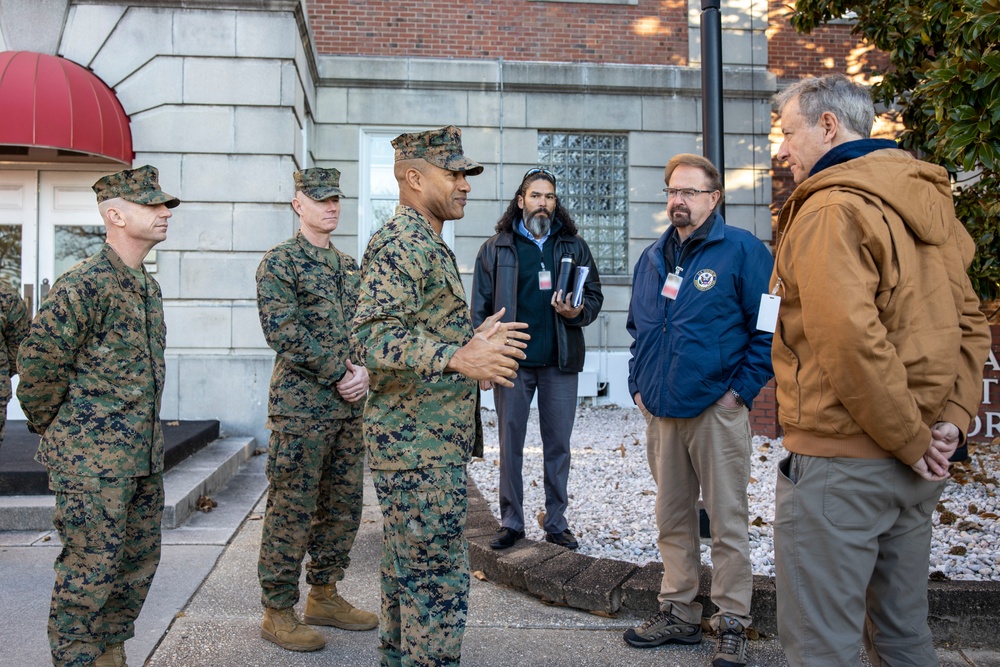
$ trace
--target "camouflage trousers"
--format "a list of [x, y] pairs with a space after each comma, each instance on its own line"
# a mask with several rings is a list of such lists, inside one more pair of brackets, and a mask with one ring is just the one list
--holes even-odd
[[463, 466], [398, 471], [371, 470], [384, 522], [382, 558], [381, 562], [380, 665], [413, 667], [459, 665], [467, 612], [467, 604], [470, 580], [467, 542], [464, 536], [467, 508], [466, 470]]
[[50, 487], [57, 494], [53, 522], [63, 545], [54, 565], [56, 576], [51, 600], [48, 634], [53, 663], [57, 667], [82, 667], [90, 664], [111, 644], [120, 643], [134, 636], [134, 623], [143, 605], [159, 562], [161, 541], [161, 522], [164, 500], [162, 474], [131, 478], [80, 477], [50, 471]]
[[258, 566], [258, 575], [262, 591], [262, 605], [280, 610], [292, 606], [299, 600], [299, 581], [302, 563], [307, 552], [310, 558], [306, 566], [308, 584], [320, 586], [340, 581], [350, 562], [349, 554], [360, 524], [363, 488], [363, 447], [361, 417], [330, 421], [305, 435], [280, 432], [271, 432], [266, 471], [269, 482], [268, 496]]

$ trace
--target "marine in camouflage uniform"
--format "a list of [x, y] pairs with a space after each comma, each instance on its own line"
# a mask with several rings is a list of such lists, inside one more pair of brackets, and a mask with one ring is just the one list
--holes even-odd
[[[385, 665], [458, 665], [466, 617], [469, 582], [468, 552], [464, 534], [467, 504], [466, 469], [476, 436], [478, 379], [497, 376], [502, 363], [505, 377], [513, 377], [519, 350], [475, 336], [455, 257], [440, 235], [443, 219], [461, 219], [469, 186], [464, 176], [480, 174], [484, 168], [463, 155], [458, 128], [452, 126], [433, 131], [402, 135], [394, 140], [397, 179], [400, 184], [400, 204], [393, 218], [373, 235], [364, 256], [362, 289], [353, 329], [371, 376], [371, 392], [364, 410], [365, 443], [384, 522], [381, 580], [380, 664]], [[471, 349], [482, 350], [496, 366], [478, 374], [458, 364]]]
[[272, 430], [266, 469], [269, 485], [258, 570], [266, 614], [261, 636], [290, 650], [317, 650], [326, 643], [321, 634], [301, 626], [294, 612], [272, 613], [290, 609], [299, 599], [299, 579], [302, 560], [308, 552], [307, 581], [312, 587], [306, 605], [306, 623], [355, 630], [374, 629], [378, 616], [355, 609], [336, 593], [336, 583], [342, 579], [360, 523], [363, 485], [363, 454], [361, 408], [367, 388], [367, 370], [351, 363], [350, 328], [357, 301], [360, 279], [354, 259], [331, 245], [330, 234], [339, 222], [340, 174], [336, 169], [312, 168], [295, 173], [296, 197], [291, 204], [301, 218], [301, 227], [295, 236], [266, 253], [256, 273], [259, 315], [266, 341], [277, 354], [270, 387], [268, 428]]
[[179, 200], [160, 191], [156, 169], [146, 166], [103, 177], [94, 186], [108, 238], [101, 250], [60, 277], [46, 297], [20, 349], [18, 364], [21, 380], [16, 393], [33, 431], [42, 435], [36, 459], [48, 468], [50, 487], [57, 495], [53, 522], [63, 545], [56, 560], [48, 632], [55, 667], [124, 665], [124, 641], [134, 636], [134, 625], [155, 574], [160, 554], [160, 525], [163, 507], [163, 442], [159, 412], [165, 373], [164, 350], [166, 333], [159, 285], [141, 264], [151, 247], [166, 238], [167, 220]]
[[0, 446], [5, 438], [6, 424], [6, 409], [11, 397], [11, 377], [17, 373], [16, 365], [19, 346], [29, 331], [30, 322], [24, 302], [16, 290], [4, 281], [0, 280]]

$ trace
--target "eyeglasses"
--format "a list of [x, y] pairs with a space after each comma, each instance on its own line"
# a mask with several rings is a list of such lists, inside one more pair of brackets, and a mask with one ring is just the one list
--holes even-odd
[[663, 192], [668, 199], [674, 199], [680, 197], [687, 199], [691, 199], [698, 195], [708, 193], [714, 192], [717, 190], [704, 190], [685, 188], [686, 189], [668, 188], [664, 188]]
[[556, 176], [550, 171], [546, 169], [540, 167], [536, 167], [528, 170], [522, 179], [522, 182], [526, 181], [530, 177], [537, 174], [542, 174], [550, 179], [555, 184], [556, 180]]

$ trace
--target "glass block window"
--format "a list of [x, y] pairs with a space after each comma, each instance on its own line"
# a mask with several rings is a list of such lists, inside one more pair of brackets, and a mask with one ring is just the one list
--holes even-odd
[[538, 136], [538, 164], [553, 172], [557, 178], [557, 192], [563, 205], [569, 212], [589, 246], [602, 275], [628, 275], [628, 136], [623, 134], [547, 132], [539, 131]]

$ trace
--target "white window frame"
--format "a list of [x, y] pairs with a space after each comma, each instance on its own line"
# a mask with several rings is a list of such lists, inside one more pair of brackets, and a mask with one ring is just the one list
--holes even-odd
[[[373, 208], [371, 204], [372, 194], [371, 169], [372, 157], [371, 144], [373, 139], [382, 139], [390, 141], [400, 134], [419, 130], [401, 127], [389, 128], [383, 127], [360, 127], [359, 132], [359, 164], [358, 225], [358, 253], [359, 263], [371, 237], [378, 227]], [[447, 245], [454, 251], [455, 237], [455, 228], [454, 221], [445, 221], [442, 230], [442, 237]]]

